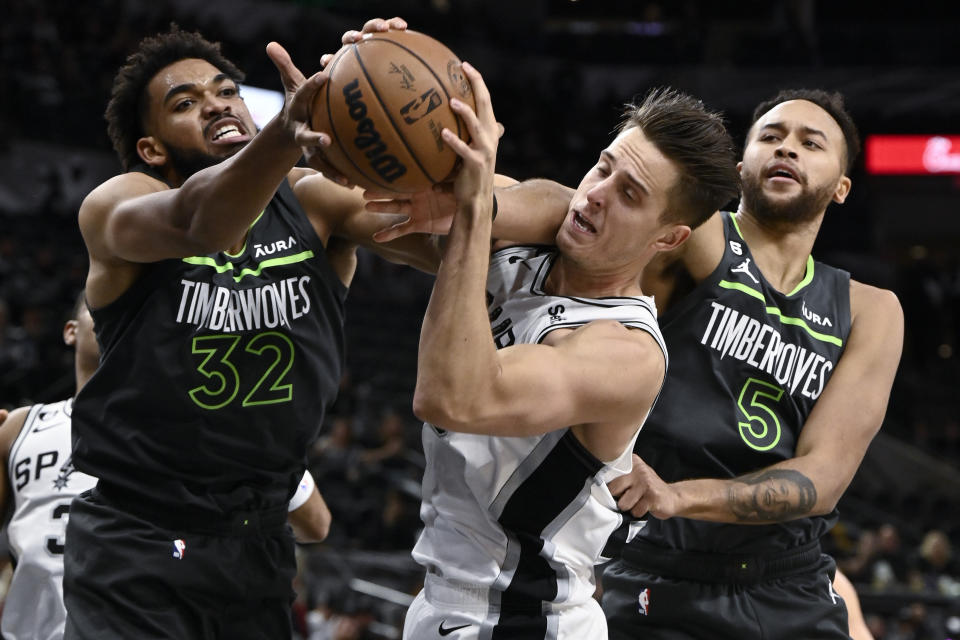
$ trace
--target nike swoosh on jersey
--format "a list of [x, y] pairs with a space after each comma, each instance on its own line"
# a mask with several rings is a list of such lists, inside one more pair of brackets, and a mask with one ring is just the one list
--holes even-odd
[[471, 626], [469, 623], [453, 627], [444, 628], [445, 619], [440, 623], [438, 632], [440, 636], [446, 636], [458, 630]]

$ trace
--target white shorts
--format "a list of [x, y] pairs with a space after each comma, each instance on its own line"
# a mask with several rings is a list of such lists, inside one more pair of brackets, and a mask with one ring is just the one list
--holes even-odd
[[[403, 640], [430, 640], [444, 638], [448, 640], [489, 640], [500, 619], [499, 608], [488, 602], [486, 589], [464, 585], [454, 585], [428, 573], [425, 582], [425, 586], [408, 609], [404, 623]], [[543, 635], [523, 636], [535, 640], [607, 640], [608, 636], [606, 621], [602, 610], [596, 600], [590, 599], [583, 603], [553, 606], [545, 612], [547, 632]]]

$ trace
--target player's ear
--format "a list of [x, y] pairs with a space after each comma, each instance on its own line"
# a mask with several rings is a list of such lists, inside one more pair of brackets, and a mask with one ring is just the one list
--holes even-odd
[[167, 153], [162, 143], [156, 138], [152, 136], [147, 136], [139, 139], [136, 144], [136, 149], [138, 154], [143, 161], [150, 166], [159, 167], [165, 165], [167, 158]]
[[850, 191], [852, 184], [852, 180], [844, 174], [839, 181], [835, 190], [832, 200], [840, 204], [844, 202]]
[[78, 325], [78, 321], [74, 320], [68, 320], [63, 327], [63, 340], [66, 345], [73, 346], [76, 344], [76, 338]]
[[657, 251], [668, 251], [677, 248], [687, 240], [691, 234], [691, 227], [683, 224], [673, 224], [666, 227], [657, 238], [653, 244]]

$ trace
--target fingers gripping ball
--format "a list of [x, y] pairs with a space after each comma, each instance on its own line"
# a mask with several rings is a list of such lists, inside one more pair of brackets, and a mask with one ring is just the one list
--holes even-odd
[[323, 151], [330, 164], [359, 186], [372, 190], [409, 193], [425, 190], [452, 177], [458, 165], [458, 155], [442, 140], [441, 131], [446, 127], [465, 140], [470, 140], [464, 123], [450, 108], [450, 99], [455, 97], [471, 106], [475, 105], [470, 83], [462, 72], [460, 61], [446, 46], [426, 35], [411, 31], [391, 31], [366, 35], [360, 42], [344, 46], [329, 64], [329, 79], [317, 94], [311, 116], [312, 129], [329, 133], [333, 143]]

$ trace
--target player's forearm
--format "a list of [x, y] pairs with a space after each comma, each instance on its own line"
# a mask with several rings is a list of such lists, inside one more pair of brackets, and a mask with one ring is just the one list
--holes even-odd
[[176, 195], [176, 207], [184, 216], [182, 222], [188, 233], [198, 243], [213, 251], [225, 249], [238, 240], [270, 201], [277, 189], [301, 156], [301, 149], [275, 118], [263, 128], [240, 152], [220, 163], [196, 173], [183, 184]]
[[709, 479], [683, 481], [670, 485], [678, 495], [676, 516], [709, 521], [743, 524], [771, 524], [828, 512], [826, 506], [819, 503], [817, 488], [813, 480], [800, 470], [779, 466], [775, 466], [729, 480]]
[[454, 220], [422, 327], [418, 363], [417, 383], [414, 400], [414, 411], [420, 417], [441, 427], [455, 429], [458, 425], [469, 422], [475, 406], [483, 401], [483, 392], [497, 375], [497, 354], [492, 340], [485, 302], [491, 223], [490, 205], [479, 197], [461, 205]]
[[557, 232], [567, 213], [573, 190], [558, 183], [544, 179], [532, 179], [496, 191], [498, 203], [498, 213], [493, 226], [493, 236], [497, 239], [519, 243], [540, 244], [553, 244]]

